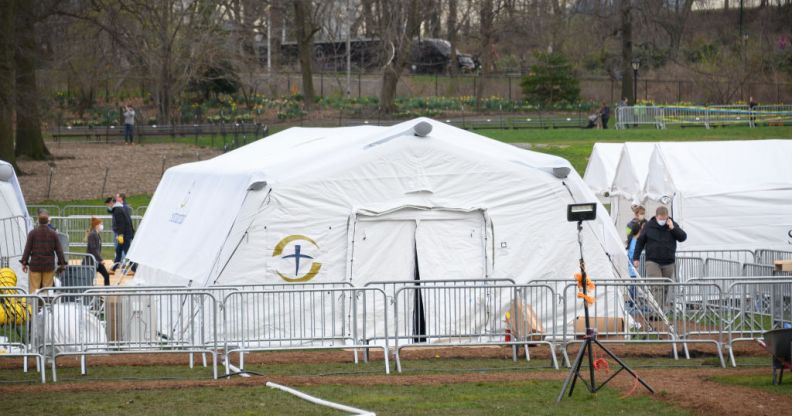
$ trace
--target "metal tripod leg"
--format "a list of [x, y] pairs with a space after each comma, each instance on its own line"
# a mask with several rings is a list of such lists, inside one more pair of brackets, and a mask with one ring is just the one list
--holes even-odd
[[586, 340], [582, 345], [573, 364], [570, 366], [570, 370], [566, 378], [561, 391], [556, 401], [558, 404], [562, 399], [567, 390], [568, 385], [570, 387], [569, 392], [570, 397], [574, 389], [585, 352], [589, 343], [589, 340]]

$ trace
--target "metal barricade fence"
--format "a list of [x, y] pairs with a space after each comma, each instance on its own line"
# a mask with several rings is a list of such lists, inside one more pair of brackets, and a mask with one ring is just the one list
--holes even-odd
[[43, 309], [44, 301], [40, 296], [26, 294], [22, 291], [11, 294], [9, 288], [4, 288], [0, 293], [0, 358], [21, 357], [23, 364], [23, 371], [28, 373], [28, 358], [33, 357], [36, 361], [36, 367], [40, 374], [40, 383], [46, 383], [44, 356], [42, 352], [42, 345], [37, 341], [41, 338], [38, 333], [47, 329], [39, 323], [47, 322], [44, 317], [47, 311]]
[[707, 258], [704, 262], [704, 277], [731, 277], [742, 276], [742, 264], [738, 261], [726, 260], [711, 258]]
[[617, 109], [617, 121], [616, 125], [617, 129], [622, 129], [630, 126], [647, 125], [651, 125], [657, 128], [663, 128], [661, 122], [663, 109], [658, 107], [648, 106], [623, 106], [618, 108]]
[[[222, 342], [225, 353], [226, 374], [230, 373], [232, 353], [239, 353], [239, 369], [244, 371], [244, 354], [259, 351], [302, 349], [330, 349], [351, 348], [355, 350], [382, 349], [384, 354], [385, 372], [389, 374], [387, 304], [384, 291], [377, 288], [326, 288], [322, 289], [301, 289], [262, 291], [241, 291], [228, 294], [223, 301], [223, 323]], [[367, 311], [369, 302], [382, 305], [382, 328], [372, 323], [362, 312]], [[366, 339], [383, 339], [382, 345], [370, 345]]]
[[675, 272], [676, 280], [681, 283], [687, 282], [689, 279], [704, 276], [704, 263], [703, 259], [696, 257], [681, 257], [677, 256], [675, 260]]
[[27, 205], [28, 214], [33, 218], [36, 218], [40, 210], [46, 210], [50, 216], [61, 216], [61, 210], [60, 206], [54, 205]]
[[108, 216], [108, 209], [106, 205], [68, 205], [63, 207], [59, 216], [69, 217], [72, 216]]
[[742, 275], [747, 277], [762, 276], [772, 276], [774, 271], [774, 266], [770, 265], [750, 263], [744, 263], [743, 266], [743, 270]]
[[549, 346], [552, 365], [558, 368], [553, 341], [545, 339], [549, 333], [556, 334], [556, 308], [555, 295], [551, 287], [544, 285], [525, 285], [423, 286], [404, 286], [395, 292], [393, 307], [395, 332], [393, 338], [397, 370], [401, 373], [401, 349], [416, 347], [450, 347], [484, 345], [524, 345], [526, 349], [526, 359], [530, 359], [526, 348], [530, 344], [543, 344]]
[[[209, 353], [212, 357], [212, 376], [217, 379], [217, 328], [218, 302], [210, 291], [187, 291], [183, 290], [138, 292], [130, 291], [97, 291], [56, 296], [51, 302], [50, 329], [46, 341], [51, 359], [53, 381], [57, 381], [57, 358], [63, 356], [80, 356], [82, 374], [87, 372], [87, 355], [98, 354], [185, 353]], [[85, 305], [104, 305], [104, 314], [91, 307]]]
[[21, 216], [13, 216], [0, 219], [0, 258], [8, 260], [9, 259], [19, 257], [23, 254], [27, 237], [27, 221], [25, 217]]
[[729, 335], [729, 353], [731, 364], [736, 367], [736, 362], [733, 345], [738, 342], [754, 341], [761, 338], [765, 332], [774, 329], [792, 326], [792, 278], [771, 278], [767, 280], [754, 278], [749, 280], [736, 281], [732, 284], [729, 291], [729, 299], [731, 303], [731, 312], [726, 318], [726, 330]]
[[[115, 241], [114, 234], [112, 228], [112, 216], [107, 214], [105, 210], [104, 215], [75, 215], [55, 217], [51, 217], [51, 223], [60, 231], [68, 235], [70, 247], [87, 247], [86, 232], [90, 227], [92, 217], [96, 217], [102, 221], [104, 228], [100, 235], [103, 247], [114, 247]], [[133, 226], [137, 229], [142, 218], [137, 215], [132, 215]]]
[[792, 259], [792, 251], [771, 250], [767, 249], [760, 249], [756, 251], [756, 263], [763, 264], [773, 265], [775, 260], [788, 260]]
[[[723, 335], [721, 313], [721, 292], [717, 285], [692, 283], [626, 282], [607, 282], [595, 281], [597, 286], [594, 294], [596, 302], [588, 308], [593, 326], [597, 330], [599, 341], [607, 343], [671, 343], [674, 358], [678, 357], [677, 344], [682, 344], [686, 358], [689, 358], [688, 343], [714, 344], [722, 366], [726, 366], [722, 353]], [[576, 298], [577, 284], [570, 284], [564, 290], [564, 341], [563, 350], [565, 361], [569, 363], [567, 349], [571, 343], [580, 343], [585, 333], [583, 306], [582, 301]], [[632, 301], [635, 306], [631, 309], [622, 307], [622, 303]]]
[[[430, 286], [450, 286], [455, 287], [485, 285], [515, 285], [514, 279], [472, 279], [468, 280], [460, 279], [441, 279], [439, 280], [393, 280], [377, 281], [366, 283], [363, 287], [374, 287], [382, 289], [386, 293], [386, 298], [389, 304], [394, 304], [397, 291], [403, 287], [412, 286], [421, 286], [425, 287]], [[395, 320], [391, 320], [388, 332], [392, 336], [396, 333]], [[376, 311], [371, 310], [369, 316]], [[370, 341], [374, 341], [373, 337]]]
[[741, 263], [755, 263], [755, 254], [753, 250], [736, 249], [734, 250], [679, 250], [675, 253], [677, 257], [696, 257], [704, 260], [711, 259], [726, 260], [735, 261]]
[[134, 210], [135, 215], [139, 216], [142, 218], [145, 214], [147, 210], [148, 206], [149, 205], [144, 205], [136, 208]]

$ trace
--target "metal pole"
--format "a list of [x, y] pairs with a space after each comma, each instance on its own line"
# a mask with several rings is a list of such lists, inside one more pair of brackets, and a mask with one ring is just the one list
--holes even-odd
[[638, 96], [637, 91], [638, 69], [633, 69], [634, 73], [633, 86], [634, 86], [633, 91], [633, 105], [637, 104], [637, 100]]
[[272, 32], [271, 28], [272, 24], [271, 17], [271, 7], [267, 15], [267, 70], [271, 75], [272, 67], [272, 62], [271, 57], [272, 59], [271, 48], [272, 44], [271, 42]]

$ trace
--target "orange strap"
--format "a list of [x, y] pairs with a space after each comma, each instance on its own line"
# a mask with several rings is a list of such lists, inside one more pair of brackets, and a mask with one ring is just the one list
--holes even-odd
[[593, 296], [586, 294], [581, 293], [583, 292], [578, 292], [577, 294], [577, 298], [582, 299], [584, 299], [587, 304], [592, 305], [595, 303], [595, 299]]

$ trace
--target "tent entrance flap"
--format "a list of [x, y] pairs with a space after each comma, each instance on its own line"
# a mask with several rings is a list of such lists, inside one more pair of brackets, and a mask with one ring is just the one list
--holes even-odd
[[351, 281], [356, 284], [364, 284], [377, 281], [414, 280], [416, 275], [422, 280], [465, 279], [484, 279], [487, 275], [486, 223], [483, 211], [460, 212], [456, 211], [404, 209], [381, 216], [357, 215], [353, 229], [351, 271]]

